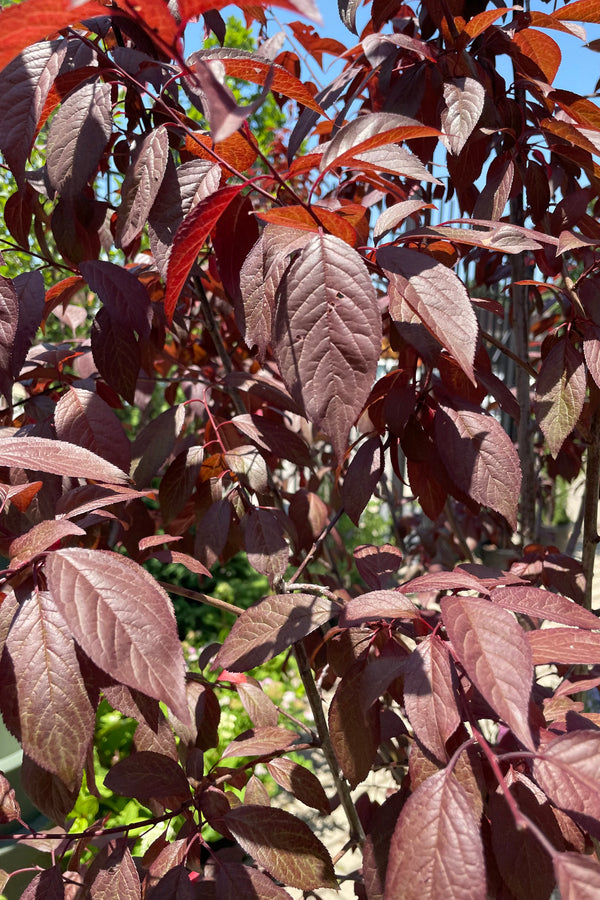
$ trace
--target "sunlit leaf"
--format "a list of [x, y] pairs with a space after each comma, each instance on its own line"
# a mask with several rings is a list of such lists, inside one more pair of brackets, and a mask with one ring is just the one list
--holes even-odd
[[485, 90], [482, 84], [473, 78], [465, 77], [444, 82], [443, 92], [445, 107], [441, 115], [441, 121], [443, 132], [443, 141], [453, 155], [459, 155], [476, 126], [482, 113], [485, 99]]

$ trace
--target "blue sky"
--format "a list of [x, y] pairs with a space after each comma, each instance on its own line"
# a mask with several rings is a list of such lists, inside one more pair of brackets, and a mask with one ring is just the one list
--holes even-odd
[[[596, 83], [600, 78], [600, 54], [587, 48], [579, 38], [555, 31], [547, 32], [561, 47], [562, 62], [553, 86], [588, 95], [594, 91]], [[316, 0], [325, 24], [316, 27], [321, 36], [334, 38], [349, 47], [356, 43], [356, 38], [345, 28], [339, 17], [336, 0]], [[338, 63], [335, 70], [331, 69], [327, 72], [327, 64], [332, 62], [331, 57], [324, 57], [325, 73], [311, 59], [311, 68], [318, 77], [321, 86], [327, 84], [337, 71]], [[202, 25], [188, 27], [186, 42], [188, 53], [196, 48], [201, 36]], [[287, 22], [303, 18], [301, 16], [275, 7], [273, 11], [281, 22]], [[358, 8], [357, 21], [359, 33], [368, 19], [370, 12], [370, 4]], [[585, 28], [588, 42], [600, 38], [600, 25], [585, 24]], [[544, 3], [539, 0], [532, 0], [531, 8], [547, 13], [551, 12], [554, 7], [551, 3]], [[239, 10], [232, 5], [221, 12], [225, 18], [232, 14], [240, 16]], [[270, 34], [278, 30], [277, 22], [271, 22]], [[507, 62], [505, 78], [509, 71]]]

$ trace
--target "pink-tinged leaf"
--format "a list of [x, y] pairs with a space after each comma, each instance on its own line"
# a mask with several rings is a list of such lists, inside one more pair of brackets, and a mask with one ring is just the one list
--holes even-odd
[[535, 415], [547, 442], [551, 453], [555, 459], [565, 440], [576, 425], [583, 408], [586, 391], [586, 373], [583, 357], [580, 351], [575, 349], [568, 337], [558, 339], [542, 362], [536, 385]]
[[485, 98], [485, 89], [481, 83], [473, 78], [467, 77], [463, 77], [444, 82], [443, 93], [445, 108], [441, 114], [441, 121], [443, 133], [442, 140], [451, 154], [458, 156], [477, 125], [483, 110]]
[[543, 748], [543, 755], [534, 760], [533, 770], [536, 781], [554, 804], [565, 811], [596, 838], [600, 837], [600, 781], [599, 774], [600, 752], [600, 730], [581, 730], [561, 735]]
[[18, 184], [22, 188], [25, 167], [32, 145], [37, 125], [47, 96], [57, 75], [67, 50], [67, 41], [42, 41], [25, 48], [0, 74], [0, 120], [2, 124], [0, 131], [0, 148]]
[[141, 884], [136, 866], [128, 846], [120, 849], [109, 855], [105, 866], [98, 871], [90, 888], [90, 900], [132, 900], [141, 900]]
[[361, 153], [387, 145], [417, 137], [439, 136], [439, 132], [435, 129], [424, 125], [416, 120], [408, 117], [391, 113], [372, 113], [359, 117], [343, 127], [326, 147], [321, 159], [320, 169], [322, 173], [334, 166], [341, 166]]
[[401, 176], [421, 182], [427, 182], [435, 184], [441, 184], [420, 161], [417, 157], [404, 147], [400, 147], [395, 144], [389, 144], [385, 146], [363, 151], [351, 157], [344, 157], [344, 166], [366, 172], [374, 172], [378, 174], [387, 173]]
[[429, 331], [454, 357], [468, 377], [475, 383], [473, 367], [478, 336], [478, 323], [467, 290], [456, 274], [433, 258], [417, 251], [394, 247], [384, 247], [377, 251], [377, 260], [389, 281], [390, 315], [394, 318], [399, 315], [401, 301], [405, 302]]
[[227, 187], [200, 201], [183, 220], [174, 237], [172, 251], [169, 258], [165, 299], [165, 313], [170, 322], [178, 300], [193, 265], [200, 251], [219, 218], [229, 204], [242, 188], [243, 184]]
[[86, 532], [74, 523], [64, 519], [57, 520], [45, 520], [32, 527], [28, 532], [16, 538], [10, 543], [9, 556], [11, 563], [10, 567], [14, 569], [25, 564], [41, 553], [68, 536], [74, 535], [85, 536]]
[[284, 576], [287, 569], [289, 556], [289, 548], [285, 539], [281, 523], [276, 511], [267, 509], [253, 508], [242, 518], [242, 526], [244, 533], [244, 544], [250, 565], [262, 574], [268, 576], [269, 582], [273, 587]]
[[244, 805], [231, 810], [222, 817], [227, 828], [245, 851], [272, 876], [287, 885], [308, 891], [321, 887], [338, 887], [330, 856], [327, 850], [306, 824], [288, 812], [278, 809]]
[[434, 208], [433, 204], [429, 204], [419, 200], [406, 200], [395, 204], [384, 211], [376, 221], [373, 233], [373, 239], [377, 241], [388, 231], [402, 222], [408, 217], [423, 209]]
[[58, 866], [52, 866], [52, 867], [36, 875], [26, 888], [21, 895], [21, 900], [62, 900], [65, 896], [65, 884], [63, 880], [62, 873]]
[[250, 445], [242, 445], [227, 451], [224, 455], [224, 461], [231, 471], [245, 487], [253, 491], [259, 496], [266, 493], [269, 487], [268, 475], [266, 463], [263, 457], [255, 447]]
[[36, 808], [46, 816], [57, 822], [63, 822], [67, 816], [73, 809], [79, 793], [81, 781], [79, 781], [73, 789], [69, 789], [60, 778], [39, 766], [28, 755], [24, 753], [20, 775], [22, 784], [28, 796]]
[[3, 437], [0, 441], [0, 465], [19, 468], [76, 478], [85, 478], [113, 484], [127, 484], [128, 476], [120, 469], [88, 450], [63, 441], [34, 437]]
[[292, 794], [296, 799], [308, 807], [313, 808], [326, 816], [330, 811], [330, 804], [320, 781], [310, 770], [290, 759], [282, 757], [271, 760], [267, 764], [267, 770], [276, 783], [285, 790]]
[[[205, 51], [199, 51], [187, 60], [187, 64], [193, 76], [185, 80], [195, 82], [194, 87], [200, 91], [200, 103], [194, 104], [200, 107], [208, 122], [212, 139], [216, 143], [224, 141], [237, 132], [248, 117], [257, 111], [264, 102], [272, 85], [275, 73], [274, 67], [266, 75], [263, 89], [257, 98], [248, 104], [238, 105], [231, 89], [217, 77], [217, 72], [210, 64], [210, 57], [204, 60], [201, 54]], [[217, 62], [218, 67], [223, 71], [223, 66]]]
[[340, 681], [329, 707], [328, 722], [332, 746], [341, 769], [351, 788], [357, 787], [367, 776], [373, 763], [380, 741], [380, 728], [379, 703], [366, 708], [357, 704], [364, 672], [364, 664], [360, 662], [353, 665], [344, 675]]
[[[391, 840], [385, 890], [385, 898], [401, 897], [406, 900], [482, 900], [486, 897], [486, 873], [479, 824], [465, 790], [449, 770], [445, 769], [426, 779], [408, 799], [401, 812]], [[418, 849], [414, 844], [418, 836]]]
[[74, 637], [95, 664], [125, 684], [164, 702], [185, 722], [189, 716], [185, 688], [185, 667], [172, 606], [167, 594], [145, 570], [131, 560], [116, 554], [80, 548], [56, 551], [48, 557], [45, 570], [52, 597], [68, 623]]
[[111, 85], [94, 80], [83, 84], [67, 96], [53, 118], [48, 132], [46, 169], [51, 186], [57, 192], [75, 195], [84, 187], [96, 168], [111, 134], [112, 126]]
[[49, 594], [44, 592], [33, 592], [21, 605], [6, 641], [6, 650], [11, 656], [16, 682], [23, 749], [38, 764], [56, 775], [71, 789], [79, 784], [86, 754], [93, 733], [95, 718], [93, 709], [85, 689], [69, 627]]
[[61, 440], [86, 448], [126, 472], [131, 468], [131, 445], [120, 421], [110, 406], [95, 393], [84, 389], [70, 387], [57, 403], [54, 414], [57, 437]]
[[222, 758], [248, 756], [269, 756], [291, 748], [294, 742], [298, 741], [298, 735], [288, 729], [275, 726], [261, 726], [245, 732], [230, 742], [222, 754]]
[[77, 487], [63, 494], [57, 503], [56, 508], [57, 518], [73, 518], [107, 506], [122, 502], [127, 502], [134, 499], [151, 496], [149, 491], [137, 491], [125, 488], [118, 491], [96, 484], [90, 484]]
[[278, 721], [279, 715], [277, 708], [273, 702], [259, 685], [250, 682], [246, 683], [240, 683], [237, 688], [239, 698], [249, 717], [255, 726], [276, 726]]
[[506, 205], [509, 199], [514, 177], [514, 163], [511, 154], [507, 152], [493, 159], [488, 170], [485, 184], [477, 200], [474, 211], [474, 216], [481, 219], [498, 220], [503, 216]]
[[527, 632], [527, 638], [532, 653], [534, 666], [551, 663], [570, 665], [593, 665], [600, 664], [600, 633], [576, 630], [572, 628], [551, 628]]
[[152, 799], [162, 799], [169, 798], [183, 802], [189, 799], [191, 795], [189, 783], [181, 766], [169, 756], [149, 751], [140, 751], [132, 754], [116, 763], [110, 770], [104, 780], [105, 786], [110, 790], [127, 797], [134, 797], [142, 802]]
[[280, 284], [276, 317], [274, 352], [285, 384], [295, 400], [304, 408], [307, 417], [315, 426], [323, 428], [331, 441], [337, 460], [343, 460], [350, 429], [359, 415], [368, 396], [375, 375], [381, 347], [381, 315], [371, 277], [361, 257], [339, 238], [321, 233], [311, 239], [291, 266]]
[[462, 718], [456, 705], [454, 678], [447, 646], [438, 636], [434, 635], [426, 638], [415, 649], [409, 659], [405, 670], [404, 699], [407, 716], [418, 740], [441, 762], [447, 761], [446, 742], [457, 728]]
[[92, 354], [99, 373], [105, 380], [109, 386], [130, 403], [134, 403], [136, 386], [141, 364], [141, 353], [140, 346], [133, 331], [124, 327], [111, 318], [106, 308], [102, 307], [98, 310], [92, 326], [91, 341]]
[[462, 568], [458, 568], [452, 571], [427, 573], [412, 579], [399, 586], [398, 591], [406, 594], [424, 592], [448, 590], [456, 591], [461, 590], [470, 590], [488, 594], [490, 589], [483, 580], [467, 572]]
[[558, 239], [537, 231], [503, 223], [499, 224], [487, 220], [471, 219], [468, 223], [476, 227], [464, 228], [458, 228], [450, 226], [423, 227], [404, 232], [395, 239], [399, 241], [410, 241], [417, 237], [421, 238], [446, 239], [459, 244], [478, 246], [505, 253], [518, 253], [528, 250], [541, 249], [542, 244], [558, 245]]
[[340, 614], [344, 627], [370, 621], [386, 618], [415, 619], [421, 615], [420, 611], [410, 599], [396, 590], [383, 590], [372, 591], [350, 599], [344, 606]]
[[155, 418], [144, 428], [139, 432], [132, 446], [132, 457], [131, 476], [138, 487], [148, 486], [155, 475], [171, 453], [184, 425], [186, 410], [184, 405], [180, 404], [169, 408]]
[[281, 887], [277, 885], [265, 874], [253, 868], [234, 862], [226, 862], [219, 865], [217, 873], [216, 890], [216, 896], [221, 900], [240, 900], [245, 897], [260, 898], [260, 900], [291, 900], [290, 894]]
[[529, 749], [534, 749], [528, 718], [529, 702], [533, 677], [533, 667], [531, 651], [525, 633], [510, 612], [479, 598], [453, 596], [443, 598], [441, 602], [444, 623], [457, 657], [465, 669], [470, 679], [490, 705], [512, 730], [517, 738]]
[[265, 662], [281, 652], [295, 642], [301, 640], [332, 617], [336, 611], [334, 604], [322, 597], [295, 593], [269, 596], [261, 600], [238, 617], [213, 663], [213, 668], [225, 668], [234, 672], [246, 671]]
[[121, 190], [121, 204], [118, 211], [116, 225], [116, 245], [125, 248], [140, 234], [147, 220], [163, 180], [169, 154], [168, 133], [166, 128], [161, 125], [143, 138], [136, 153], [134, 160], [127, 169]]
[[345, 512], [354, 524], [358, 526], [361, 515], [372, 496], [383, 473], [384, 465], [383, 448], [379, 437], [372, 437], [362, 444], [350, 463], [342, 485], [342, 498]]
[[397, 579], [402, 560], [402, 552], [392, 544], [385, 544], [381, 546], [369, 545], [360, 545], [353, 552], [355, 563], [360, 576], [371, 589], [378, 590], [390, 587]]
[[458, 409], [440, 404], [435, 417], [436, 442], [441, 458], [453, 482], [475, 501], [489, 507], [504, 516], [512, 528], [517, 527], [517, 512], [521, 480], [521, 470], [517, 452], [512, 442], [497, 420], [491, 416], [483, 414], [468, 406]]
[[492, 601], [507, 609], [533, 617], [583, 629], [599, 629], [600, 621], [595, 614], [561, 595], [535, 587], [525, 586], [498, 587], [489, 595]]
[[584, 856], [578, 853], [571, 852], [556, 854], [553, 859], [554, 870], [557, 880], [557, 884], [562, 900], [595, 900], [600, 894], [600, 864], [591, 856]]
[[110, 262], [99, 260], [80, 262], [80, 271], [90, 287], [98, 296], [113, 321], [122, 327], [136, 332], [144, 338], [149, 335], [152, 314], [149, 295], [146, 289], [135, 275], [129, 270]]
[[583, 347], [585, 362], [589, 372], [596, 384], [600, 386], [600, 327], [586, 322], [583, 327]]
[[14, 368], [13, 363], [15, 338], [17, 333], [19, 316], [19, 304], [18, 297], [13, 280], [0, 275], [0, 389], [8, 402], [12, 402], [12, 393]]
[[249, 347], [256, 345], [262, 359], [271, 339], [272, 322], [277, 289], [287, 266], [289, 254], [304, 247], [311, 237], [311, 232], [273, 224], [267, 224], [259, 239], [249, 253], [241, 268], [239, 275], [245, 322], [245, 340]]

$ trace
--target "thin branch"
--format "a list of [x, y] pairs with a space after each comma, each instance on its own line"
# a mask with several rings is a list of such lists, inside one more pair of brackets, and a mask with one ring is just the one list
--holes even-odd
[[308, 564], [316, 555], [327, 536], [332, 530], [344, 512], [344, 507], [341, 507], [324, 528], [311, 547], [306, 556], [287, 583], [288, 589], [294, 587], [297, 580]]
[[537, 372], [530, 364], [522, 359], [514, 353], [500, 341], [492, 335], [483, 330], [480, 330], [481, 337], [494, 346], [510, 359], [518, 366], [530, 375], [533, 379], [537, 379]]
[[206, 604], [223, 611], [239, 617], [245, 610], [239, 608], [219, 599], [203, 593], [194, 591], [162, 581], [158, 581], [159, 585], [169, 592]]

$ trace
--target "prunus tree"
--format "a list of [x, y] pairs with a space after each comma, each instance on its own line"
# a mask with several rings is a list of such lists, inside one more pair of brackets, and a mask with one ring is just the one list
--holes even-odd
[[[281, 789], [325, 817], [340, 804], [347, 818], [347, 851], [359, 849], [352, 879], [359, 899], [546, 900], [557, 884], [563, 898], [593, 898], [600, 892], [600, 731], [585, 697], [599, 684], [600, 636], [591, 597], [600, 470], [600, 318], [597, 289], [600, 114], [592, 98], [554, 87], [561, 56], [554, 32], [585, 39], [581, 22], [600, 22], [599, 0], [580, 0], [546, 11], [443, 0], [373, 2], [366, 27], [356, 35], [357, 0], [338, 0], [351, 48], [322, 33], [312, 0], [280, 0], [279, 5], [318, 23], [293, 22], [294, 51], [269, 32], [269, 13], [261, 2], [239, 6], [259, 42], [256, 51], [222, 46], [224, 0], [117, 0], [111, 3], [26, 0], [0, 12], [0, 149], [15, 185], [4, 207], [4, 259], [31, 259], [19, 276], [0, 279], [1, 528], [0, 707], [6, 726], [24, 747], [22, 780], [28, 795], [59, 830], [11, 835], [10, 840], [52, 840], [52, 865], [33, 874], [24, 898], [286, 898], [294, 888], [313, 895], [340, 882], [328, 847], [257, 777], [266, 771]], [[83, 781], [95, 792], [92, 756], [96, 712], [102, 699], [137, 723], [131, 754], [115, 759], [104, 786], [149, 808], [145, 825], [163, 828], [142, 854], [131, 832], [140, 822], [69, 832], [67, 822]], [[539, 542], [540, 479], [573, 481], [586, 465], [582, 561]], [[230, 633], [186, 666], [169, 592], [230, 615]], [[211, 567], [243, 551], [271, 591], [247, 610], [202, 592]], [[303, 721], [275, 705], [251, 671], [280, 655], [295, 659], [307, 710]], [[358, 529], [372, 497], [391, 511], [390, 543], [348, 546], [342, 538], [346, 516]], [[248, 124], [267, 97], [274, 97], [290, 123], [268, 148]], [[237, 694], [254, 727], [220, 745], [221, 704]], [[515, 534], [508, 570], [481, 566], [477, 548]], [[291, 755], [316, 750], [330, 770], [336, 796], [327, 796], [317, 776]], [[195, 591], [151, 575], [150, 563], [180, 565], [199, 580]], [[217, 40], [185, 57], [181, 37], [198, 16]], [[315, 86], [305, 61], [320, 67], [324, 53], [342, 60], [330, 85]], [[373, 769], [386, 770], [388, 797], [380, 805], [361, 786]], [[3, 779], [2, 817], [20, 820], [13, 792]], [[511, 360], [516, 373], [512, 392], [495, 355]]]

